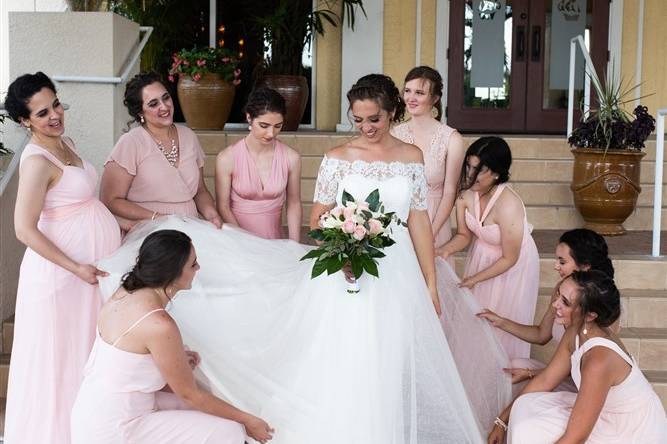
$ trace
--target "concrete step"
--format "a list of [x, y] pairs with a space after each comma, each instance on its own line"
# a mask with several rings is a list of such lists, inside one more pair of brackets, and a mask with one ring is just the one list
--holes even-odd
[[[505, 139], [511, 147], [513, 159], [572, 159], [571, 149], [563, 136], [538, 136], [504, 135]], [[299, 131], [297, 132], [282, 132], [279, 137], [283, 142], [296, 149], [304, 155], [322, 155], [330, 148], [344, 143], [355, 137], [355, 133], [345, 133], [314, 131]], [[234, 143], [247, 135], [247, 131], [196, 131], [204, 151], [208, 154], [216, 154], [222, 149]], [[644, 161], [650, 161], [655, 160], [655, 140], [653, 136], [646, 144]], [[478, 135], [464, 135], [464, 142], [467, 146], [479, 137]]]

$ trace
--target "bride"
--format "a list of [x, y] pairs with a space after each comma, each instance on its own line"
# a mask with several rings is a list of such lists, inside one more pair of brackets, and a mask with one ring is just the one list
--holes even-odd
[[[174, 302], [169, 311], [178, 323], [186, 343], [201, 354], [200, 377], [216, 394], [263, 418], [276, 429], [273, 442], [281, 444], [404, 444], [481, 443], [492, 421], [495, 407], [509, 401], [511, 382], [500, 371], [506, 360], [489, 327], [475, 318], [471, 295], [456, 287], [456, 278], [448, 266], [439, 260], [437, 278], [434, 263], [433, 241], [425, 202], [426, 184], [421, 150], [390, 136], [389, 127], [401, 118], [405, 107], [393, 82], [388, 76], [373, 74], [361, 78], [348, 93], [351, 114], [360, 136], [330, 151], [323, 159], [317, 182], [310, 225], [316, 225], [320, 215], [340, 202], [344, 190], [361, 200], [377, 188], [387, 211], [394, 211], [408, 226], [394, 226], [392, 237], [397, 243], [385, 249], [386, 257], [379, 259], [379, 279], [364, 274], [359, 280], [361, 291], [353, 295], [346, 293], [347, 284], [341, 273], [310, 279], [311, 261], [298, 261], [309, 249], [292, 241], [271, 241], [257, 238], [227, 224], [219, 231], [204, 222], [172, 216], [135, 228], [118, 251], [98, 265], [111, 273], [101, 284], [104, 295], [113, 293], [123, 273], [129, 269], [143, 238], [154, 230], [170, 228], [184, 231], [192, 238], [201, 268], [191, 291]], [[441, 300], [444, 304], [444, 322], [456, 355], [465, 361], [466, 380], [462, 381], [438, 318]], [[465, 349], [462, 338], [474, 340], [475, 349]]]

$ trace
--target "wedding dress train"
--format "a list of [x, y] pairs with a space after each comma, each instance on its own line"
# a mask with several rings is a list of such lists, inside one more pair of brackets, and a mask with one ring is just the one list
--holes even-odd
[[[440, 294], [446, 315], [441, 320], [451, 332], [456, 356], [473, 364], [463, 363], [466, 373], [462, 381], [433, 307], [407, 228], [394, 225], [392, 237], [397, 243], [385, 249], [386, 257], [379, 259], [379, 279], [365, 274], [360, 279], [361, 293], [348, 295], [342, 273], [310, 279], [312, 261], [298, 260], [311, 248], [288, 240], [264, 240], [227, 225], [218, 231], [206, 222], [172, 216], [137, 227], [127, 237], [122, 248], [98, 265], [112, 274], [100, 282], [104, 294], [108, 296], [116, 289], [121, 276], [132, 266], [143, 237], [158, 229], [177, 229], [191, 236], [201, 268], [190, 291], [180, 293], [168, 310], [178, 324], [186, 344], [203, 356], [200, 368], [214, 393], [266, 420], [277, 430], [271, 443], [284, 444], [405, 444], [482, 443], [491, 418], [510, 400], [511, 383], [501, 370], [507, 361], [489, 326], [474, 318], [475, 306], [469, 292], [457, 288], [455, 275], [444, 261], [438, 260]], [[343, 188], [360, 200], [377, 188], [387, 211], [394, 211], [405, 221], [411, 208], [422, 209], [423, 164], [373, 163], [334, 165], [336, 169], [350, 167], [338, 180], [336, 195], [339, 203]], [[458, 322], [475, 331], [459, 331], [454, 322]]]

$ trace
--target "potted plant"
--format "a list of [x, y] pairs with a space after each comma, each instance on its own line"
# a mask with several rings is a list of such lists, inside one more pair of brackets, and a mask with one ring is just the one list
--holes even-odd
[[575, 206], [585, 221], [585, 227], [604, 235], [621, 235], [625, 233], [623, 223], [634, 211], [640, 190], [640, 162], [645, 153], [641, 151], [648, 137], [655, 130], [655, 120], [644, 106], [637, 106], [630, 115], [622, 106], [631, 100], [624, 98], [637, 87], [623, 91], [620, 83], [605, 81], [604, 85], [592, 75], [592, 83], [596, 91], [598, 107], [589, 114], [572, 133], [568, 139], [569, 144], [575, 148], [571, 150], [575, 159], [571, 189], [573, 193]]
[[[13, 156], [14, 152], [8, 148], [5, 147], [2, 141], [0, 141], [0, 171], [6, 171]], [[4, 122], [6, 115], [0, 113], [0, 124], [4, 124]]]
[[195, 48], [190, 50], [184, 49], [172, 55], [172, 65], [169, 71], [169, 80], [173, 82], [178, 76], [177, 93], [187, 125], [194, 129], [222, 129], [229, 115], [234, 98], [236, 85], [240, 84], [238, 64], [238, 59], [232, 51], [222, 47], [214, 48]]
[[[287, 101], [287, 116], [284, 130], [295, 131], [302, 119], [308, 99], [309, 92], [307, 80], [303, 75], [304, 69], [302, 62], [303, 50], [310, 47], [314, 32], [324, 36], [324, 21], [334, 26], [347, 20], [349, 27], [354, 29], [356, 6], [365, 14], [362, 0], [326, 0], [320, 3], [324, 6], [313, 9], [313, 0], [265, 0], [258, 2], [263, 6], [257, 10], [271, 11], [263, 16], [254, 18], [254, 23], [263, 30], [266, 54], [262, 68], [263, 74], [260, 82], [278, 91]], [[332, 10], [338, 3], [342, 6], [340, 15]]]

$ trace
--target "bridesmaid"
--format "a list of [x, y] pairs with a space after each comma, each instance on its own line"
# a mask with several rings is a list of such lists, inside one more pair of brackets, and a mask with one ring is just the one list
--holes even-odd
[[[620, 340], [609, 327], [619, 318], [621, 310], [620, 295], [611, 278], [599, 270], [574, 272], [559, 285], [557, 298], [553, 305], [558, 319], [567, 329], [553, 358], [545, 370], [530, 381], [519, 398], [496, 418], [495, 425], [488, 438], [488, 444], [502, 444], [508, 432], [508, 444], [586, 443], [591, 444], [662, 444], [667, 442], [667, 423], [664, 409], [658, 396]], [[551, 392], [560, 382], [571, 374], [579, 392]]]
[[[463, 280], [459, 285], [470, 289], [479, 305], [518, 323], [527, 324], [533, 322], [539, 283], [539, 257], [526, 216], [524, 205], [520, 198], [507, 184], [512, 159], [510, 148], [502, 138], [490, 136], [480, 138], [471, 145], [466, 152], [464, 170], [461, 177], [461, 194], [457, 201], [457, 234], [437, 252], [445, 259], [455, 253], [464, 249], [472, 242], [466, 262]], [[528, 358], [530, 354], [530, 344], [502, 331], [496, 330], [500, 341], [509, 358]]]
[[106, 274], [93, 265], [100, 259], [112, 253], [120, 244], [120, 229], [114, 217], [96, 197], [97, 175], [95, 168], [77, 154], [72, 140], [64, 136], [64, 111], [52, 82], [44, 73], [19, 76], [9, 87], [4, 105], [11, 118], [30, 131], [31, 137], [21, 156], [15, 212], [16, 237], [27, 246], [20, 270], [16, 304], [14, 338], [10, 367], [4, 436], [5, 442], [70, 444], [70, 412], [82, 378], [83, 369], [94, 340], [95, 325], [102, 300], [97, 284], [98, 277]]
[[[443, 87], [442, 76], [435, 70], [427, 66], [418, 66], [409, 71], [404, 80], [403, 98], [406, 104], [406, 108], [411, 117], [409, 121], [398, 125], [392, 129], [392, 134], [406, 143], [416, 144], [423, 152], [428, 185], [427, 206], [436, 248], [443, 245], [452, 238], [450, 218], [455, 202], [465, 152], [461, 135], [454, 129], [441, 122], [442, 114], [441, 102]], [[437, 115], [433, 118], [433, 107]]]
[[102, 307], [94, 346], [85, 369], [85, 376], [72, 412], [72, 444], [114, 444], [118, 443], [149, 444], [243, 444], [247, 435], [263, 444], [271, 439], [273, 430], [262, 420], [238, 409], [197, 386], [192, 372], [200, 361], [198, 353], [185, 350], [178, 327], [166, 310], [179, 291], [190, 289], [199, 266], [190, 238], [178, 230], [160, 230], [149, 235], [141, 245], [135, 267], [123, 279], [121, 286]]
[[[608, 254], [608, 247], [603, 237], [591, 230], [582, 228], [568, 231], [562, 234], [556, 249], [556, 259], [554, 267], [561, 279], [565, 278], [575, 271], [598, 270], [607, 274], [610, 278], [614, 279], [614, 269]], [[545, 345], [553, 338], [559, 343], [566, 329], [563, 324], [557, 322], [555, 308], [550, 305], [544, 314], [539, 325], [524, 325], [500, 316], [488, 309], [482, 311], [478, 316], [487, 320], [494, 326], [531, 344]], [[512, 380], [516, 384], [531, 378], [540, 373], [545, 366], [542, 362], [532, 359], [521, 358], [512, 360], [511, 365]], [[552, 296], [551, 303], [555, 301], [558, 296], [556, 287]], [[576, 390], [571, 384], [569, 386], [563, 385], [559, 388]]]
[[161, 215], [174, 214], [196, 218], [200, 215], [220, 229], [222, 221], [215, 207], [214, 201], [203, 180], [204, 155], [196, 134], [185, 126], [173, 124], [173, 100], [156, 73], [140, 73], [128, 82], [125, 89], [124, 102], [130, 115], [139, 125], [120, 137], [105, 164], [100, 191], [101, 199], [116, 216], [129, 220], [130, 225], [142, 220], [153, 219]]
[[281, 211], [286, 202], [286, 212], [289, 238], [299, 242], [302, 220], [302, 211], [300, 191], [301, 162], [299, 153], [276, 138], [282, 129], [286, 114], [285, 99], [275, 90], [265, 87], [260, 87], [251, 92], [245, 110], [250, 132], [246, 137], [219, 153], [216, 162], [216, 185], [217, 207], [225, 222], [236, 225], [258, 236], [270, 239], [284, 238], [281, 226]]

